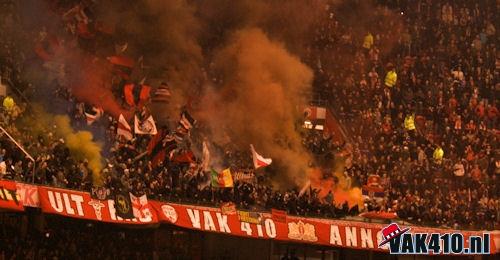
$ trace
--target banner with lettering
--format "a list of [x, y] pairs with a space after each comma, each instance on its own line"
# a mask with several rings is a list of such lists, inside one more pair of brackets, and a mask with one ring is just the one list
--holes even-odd
[[270, 239], [277, 238], [278, 233], [286, 234], [286, 224], [276, 224], [271, 218], [270, 214], [261, 214], [260, 224], [256, 224], [242, 221], [239, 220], [241, 214], [249, 213], [238, 211], [238, 214], [227, 215], [222, 213], [221, 209], [217, 208], [194, 206], [188, 206], [179, 204], [167, 203], [163, 203], [155, 201], [151, 201], [152, 206], [158, 213], [158, 217], [160, 221], [170, 223], [181, 227], [205, 231], [223, 233], [245, 237], [256, 238], [265, 238]]
[[241, 211], [237, 211], [238, 215], [238, 219], [242, 222], [257, 224], [262, 224], [263, 220], [262, 214], [257, 212]]
[[39, 192], [40, 205], [43, 212], [84, 219], [114, 223], [133, 224], [154, 224], [159, 222], [155, 211], [147, 207], [140, 209], [144, 211], [140, 218], [123, 219], [118, 216], [115, 207], [115, 201], [110, 199], [106, 200], [93, 199], [89, 193], [77, 191], [62, 189], [40, 186], [38, 190]]
[[[196, 206], [146, 200], [135, 210], [146, 210], [138, 214], [139, 218], [123, 219], [117, 216], [113, 199], [101, 200], [92, 198], [90, 193], [35, 185], [21, 184], [10, 181], [0, 181], [0, 208], [6, 209], [23, 210], [23, 204], [27, 206], [40, 206], [43, 212], [76, 218], [122, 224], [155, 224], [161, 222], [175, 225], [180, 227], [203, 231], [234, 235], [242, 237], [268, 239], [330, 246], [383, 251], [388, 248], [379, 249], [378, 245], [383, 241], [382, 229], [387, 225], [380, 224], [341, 220], [309, 218], [290, 216], [283, 212], [274, 210], [274, 214], [246, 211], [226, 211], [219, 208]], [[484, 231], [465, 231], [398, 225], [402, 228], [410, 227], [412, 233], [436, 233], [443, 234], [457, 232], [463, 233], [466, 239], [472, 236], [482, 236]], [[491, 234], [490, 253], [500, 252], [500, 230], [486, 232]]]
[[0, 180], [0, 208], [17, 211], [24, 211], [24, 207], [22, 203], [21, 198], [17, 191], [17, 188], [16, 183], [17, 182]]
[[[341, 220], [332, 220], [286, 216], [286, 224], [273, 220], [272, 215], [267, 213], [261, 213], [262, 218], [260, 224], [240, 221], [238, 215], [226, 215], [218, 208], [184, 205], [151, 201], [152, 205], [157, 212], [159, 221], [170, 223], [181, 227], [203, 231], [222, 233], [244, 237], [253, 238], [274, 239], [286, 241], [317, 244], [331, 246], [382, 251], [388, 251], [387, 245], [381, 249], [377, 247], [383, 240], [382, 229], [387, 225]], [[418, 233], [422, 232], [446, 234], [454, 232], [450, 230], [418, 227], [411, 227], [412, 232]], [[500, 247], [500, 231], [492, 231], [491, 252], [496, 252]], [[466, 238], [473, 236], [482, 236], [482, 231], [462, 231]], [[401, 228], [409, 226], [400, 225]]]

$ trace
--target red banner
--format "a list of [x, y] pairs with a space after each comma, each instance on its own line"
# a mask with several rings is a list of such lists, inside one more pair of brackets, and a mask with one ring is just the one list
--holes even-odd
[[272, 209], [271, 211], [272, 217], [273, 220], [277, 222], [284, 222], [286, 223], [287, 216], [287, 212], [283, 210]]
[[142, 217], [138, 219], [122, 219], [116, 215], [116, 210], [114, 206], [114, 200], [99, 200], [91, 198], [90, 193], [41, 186], [38, 188], [40, 203], [43, 212], [84, 219], [115, 223], [138, 224], [153, 224], [158, 223], [158, 219], [154, 210], [148, 205], [141, 207]]
[[[244, 237], [253, 238], [274, 239], [286, 241], [318, 244], [322, 245], [382, 251], [388, 251], [388, 245], [382, 249], [377, 246], [384, 240], [381, 230], [387, 225], [351, 221], [318, 219], [287, 216], [285, 224], [273, 220], [271, 214], [262, 213], [263, 218], [261, 224], [256, 224], [240, 221], [237, 215], [224, 215], [219, 208], [192, 206], [152, 201], [151, 203], [158, 213], [158, 219], [181, 227], [204, 231], [222, 233]], [[419, 233], [438, 233], [442, 234], [454, 232], [450, 230], [416, 227], [411, 227], [412, 232]], [[491, 238], [491, 252], [497, 252], [499, 246], [494, 241], [500, 241], [500, 232], [493, 230]], [[470, 236], [482, 236], [482, 231], [462, 231], [466, 239]], [[403, 228], [407, 226], [399, 225]]]
[[0, 208], [18, 211], [24, 211], [24, 207], [22, 203], [21, 198], [17, 191], [16, 183], [12, 181], [7, 181], [1, 180], [0, 183]]
[[[180, 227], [209, 232], [214, 232], [251, 238], [272, 239], [294, 242], [307, 243], [330, 246], [383, 251], [388, 248], [379, 249], [378, 245], [384, 240], [381, 230], [387, 225], [343, 220], [334, 220], [307, 218], [283, 215], [284, 212], [275, 211], [274, 217], [270, 213], [247, 212], [239, 211], [239, 214], [226, 214], [219, 208], [204, 207], [161, 202], [148, 200], [146, 204], [140, 207], [142, 217], [138, 219], [122, 219], [117, 216], [113, 200], [99, 200], [91, 198], [90, 193], [48, 187], [38, 186], [38, 192], [39, 204], [43, 212], [76, 218], [115, 223], [128, 224], [153, 224], [161, 222], [172, 224]], [[18, 186], [20, 190], [25, 190], [25, 199], [21, 202], [20, 197], [16, 192], [16, 182], [0, 181], [0, 208], [23, 210], [23, 205], [38, 205], [33, 192], [35, 185]], [[437, 233], [441, 234], [459, 232], [467, 239], [471, 236], [482, 236], [483, 231], [465, 231], [419, 227], [411, 226], [411, 233]], [[486, 231], [491, 234], [491, 253], [500, 252], [500, 231]], [[248, 221], [257, 216], [259, 221]], [[240, 221], [243, 213], [249, 215]], [[410, 227], [405, 225], [398, 225], [402, 228]], [[17, 199], [17, 205], [13, 197], [13, 193]]]

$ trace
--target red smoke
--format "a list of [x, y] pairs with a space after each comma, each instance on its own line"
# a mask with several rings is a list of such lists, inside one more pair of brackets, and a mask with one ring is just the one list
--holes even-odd
[[113, 116], [113, 117], [118, 118], [120, 114], [123, 114], [125, 118], [129, 120], [131, 118], [132, 112], [123, 109], [111, 91], [112, 87], [111, 81], [112, 79], [112, 65], [105, 60], [79, 53], [73, 53], [72, 55], [68, 55], [68, 58], [65, 63], [67, 68], [67, 82], [68, 87], [76, 98], [81, 101], [91, 104], [97, 107], [102, 107], [105, 111]]

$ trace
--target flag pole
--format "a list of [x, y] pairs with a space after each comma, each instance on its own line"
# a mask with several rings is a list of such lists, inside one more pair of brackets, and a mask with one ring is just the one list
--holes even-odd
[[36, 170], [35, 165], [36, 167], [35, 159], [19, 144], [5, 129], [1, 126], [0, 125], [0, 130], [19, 148], [26, 156], [29, 159], [33, 162], [33, 173], [32, 182], [34, 182], [35, 174]]
[[212, 184], [211, 183], [211, 188], [212, 198], [212, 202], [216, 202], [214, 201], [215, 199], [214, 188]]
[[140, 159], [147, 155], [148, 153], [148, 151], [146, 151], [136, 156], [133, 160], [133, 162], [135, 162]]

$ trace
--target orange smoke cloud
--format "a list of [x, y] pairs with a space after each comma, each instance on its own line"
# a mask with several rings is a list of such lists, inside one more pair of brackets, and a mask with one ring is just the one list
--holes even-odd
[[216, 53], [215, 68], [223, 77], [225, 83], [218, 89], [208, 91], [202, 101], [203, 109], [196, 116], [209, 124], [212, 131], [212, 137], [215, 142], [222, 142], [227, 133], [232, 142], [242, 147], [247, 147], [251, 142], [262, 153], [276, 159], [273, 164], [280, 168], [279, 173], [280, 180], [284, 182], [303, 184], [306, 180], [305, 175], [310, 155], [302, 148], [301, 139], [294, 126], [300, 115], [295, 108], [298, 104], [304, 103], [301, 93], [311, 87], [312, 71], [297, 58], [289, 53], [282, 44], [270, 40], [259, 28], [249, 28], [235, 33], [227, 46]]
[[312, 168], [307, 171], [309, 179], [311, 183], [311, 187], [315, 189], [319, 190], [318, 197], [321, 199], [326, 197], [331, 190], [333, 197], [333, 202], [335, 206], [340, 207], [347, 202], [349, 209], [357, 205], [361, 209], [364, 207], [361, 188], [355, 187], [351, 187], [352, 184], [350, 182], [343, 174], [343, 162], [340, 160], [336, 160], [333, 176], [336, 177], [328, 177], [324, 178], [324, 174], [321, 169], [317, 168]]

